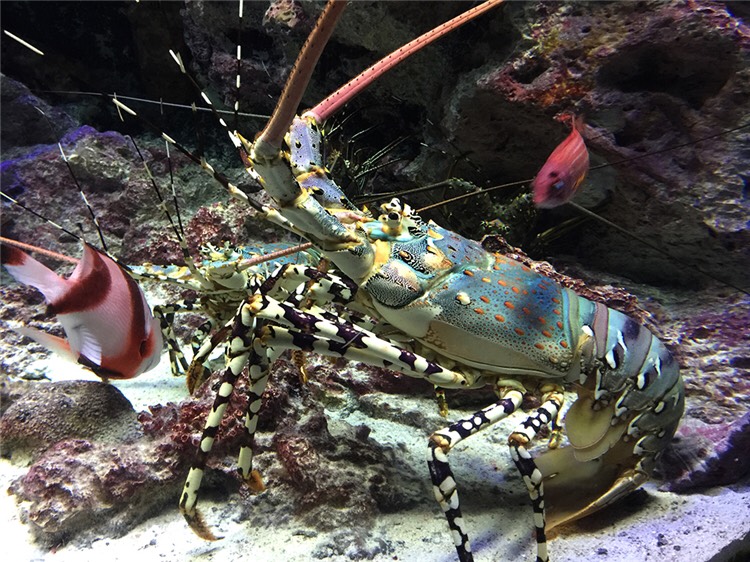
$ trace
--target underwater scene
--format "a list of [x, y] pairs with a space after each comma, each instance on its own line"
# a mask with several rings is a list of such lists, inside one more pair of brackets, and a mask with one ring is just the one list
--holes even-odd
[[0, 190], [2, 194], [0, 338], [0, 488], [4, 547], [15, 560], [74, 561], [103, 556], [111, 560], [258, 560], [718, 562], [750, 560], [750, 4], [738, 1], [467, 1], [25, 2], [0, 2]]

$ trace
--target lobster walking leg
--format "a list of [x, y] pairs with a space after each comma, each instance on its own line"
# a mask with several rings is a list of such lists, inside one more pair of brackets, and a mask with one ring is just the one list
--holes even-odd
[[532, 502], [537, 545], [537, 562], [548, 562], [545, 526], [545, 514], [543, 484], [543, 476], [526, 447], [536, 436], [542, 427], [554, 424], [560, 412], [563, 402], [563, 395], [561, 387], [556, 387], [543, 397], [544, 402], [533, 414], [515, 428], [509, 438], [509, 445], [512, 458], [527, 487]]
[[180, 367], [184, 373], [189, 366], [181, 349], [174, 332], [174, 316], [176, 312], [185, 309], [179, 304], [169, 304], [171, 305], [154, 306], [153, 311], [154, 317], [158, 320], [164, 341], [166, 342], [169, 357], [172, 376], [180, 376], [181, 372]]
[[470, 416], [454, 423], [447, 428], [437, 431], [430, 437], [428, 452], [428, 465], [435, 497], [444, 512], [453, 537], [460, 562], [469, 562], [473, 561], [469, 538], [461, 514], [456, 482], [448, 462], [447, 453], [458, 443], [470, 436], [496, 423], [516, 411], [522, 402], [523, 394], [520, 390], [514, 388], [506, 391], [501, 399], [490, 406], [476, 412]]
[[[284, 349], [300, 349], [326, 355], [341, 357], [399, 371], [412, 377], [423, 378], [434, 384], [450, 388], [467, 387], [469, 382], [462, 373], [447, 369], [407, 349], [398, 346], [352, 323], [313, 306], [306, 312], [299, 309], [296, 302], [281, 302], [265, 295], [259, 289], [240, 308], [234, 320], [226, 354], [227, 363], [215, 401], [207, 419], [196, 458], [189, 472], [180, 501], [180, 508], [190, 527], [202, 538], [212, 541], [216, 538], [196, 508], [198, 493], [209, 454], [236, 383], [245, 365], [249, 362], [250, 385], [245, 426], [246, 443], [240, 451], [239, 470], [242, 477], [256, 490], [263, 489], [259, 474], [252, 469], [252, 443], [262, 402], [261, 398], [269, 378], [269, 361], [275, 359]], [[338, 289], [342, 289], [335, 278], [323, 281], [327, 274], [319, 272], [318, 284], [320, 294], [327, 285]], [[342, 297], [335, 291], [329, 294], [329, 302]], [[277, 283], [281, 283], [284, 275], [278, 274], [273, 277]]]
[[[246, 363], [250, 360], [250, 392], [248, 398], [248, 410], [245, 421], [245, 435], [247, 442], [251, 444], [257, 422], [252, 416], [260, 410], [261, 397], [268, 380], [267, 359], [255, 351], [253, 344], [255, 340], [256, 324], [255, 318], [247, 309], [248, 305], [243, 303], [234, 321], [231, 338], [228, 344], [226, 354], [227, 362], [215, 400], [206, 422], [196, 456], [187, 477], [179, 503], [180, 509], [189, 525], [197, 535], [206, 540], [217, 540], [215, 536], [196, 508], [197, 496], [205, 470], [206, 462], [236, 383]], [[240, 453], [240, 472], [244, 479], [250, 482], [251, 488], [262, 489], [259, 473], [252, 471], [252, 450], [250, 445], [244, 445]]]

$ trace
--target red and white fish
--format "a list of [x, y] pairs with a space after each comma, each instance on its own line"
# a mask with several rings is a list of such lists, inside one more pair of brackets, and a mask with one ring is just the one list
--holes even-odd
[[579, 132], [583, 125], [581, 118], [571, 118], [572, 132], [553, 151], [532, 182], [533, 200], [536, 206], [540, 208], [552, 208], [563, 204], [572, 199], [583, 181], [589, 168], [589, 155], [583, 138]]
[[149, 370], [158, 364], [162, 347], [162, 337], [158, 321], [154, 318], [144, 295], [137, 283], [112, 259], [85, 244], [83, 256], [68, 279], [63, 278], [21, 250], [4, 242], [0, 247], [2, 251], [2, 263], [10, 274], [19, 282], [37, 288], [44, 296], [49, 306], [48, 311], [57, 316], [64, 329], [67, 340], [29, 327], [13, 328], [18, 332], [31, 338], [50, 350], [57, 352], [87, 367], [104, 379], [129, 379]]

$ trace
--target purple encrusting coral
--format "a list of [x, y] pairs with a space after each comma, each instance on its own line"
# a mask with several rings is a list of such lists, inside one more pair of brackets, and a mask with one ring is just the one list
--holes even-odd
[[[386, 157], [396, 162], [369, 175], [367, 187], [373, 190], [422, 185], [455, 175], [485, 186], [531, 177], [568, 130], [553, 119], [560, 112], [583, 113], [593, 163], [639, 158], [591, 173], [577, 200], [679, 257], [676, 263], [601, 225], [558, 229], [573, 213], [562, 209], [541, 216], [527, 211], [521, 231], [511, 231], [513, 245], [548, 231], [560, 241], [527, 250], [536, 259], [548, 259], [574, 278], [562, 277], [543, 261], [526, 262], [535, 269], [654, 326], [679, 361], [686, 382], [687, 410], [678, 439], [662, 460], [663, 487], [685, 494], [668, 516], [685, 522], [679, 544], [663, 538], [658, 515], [642, 527], [627, 523], [639, 503], [646, 512], [660, 498], [650, 488], [631, 503], [602, 512], [601, 521], [617, 530], [598, 546], [570, 558], [616, 560], [623, 543], [637, 541], [626, 529], [639, 529], [656, 544], [637, 558], [708, 559], [694, 554], [702, 535], [689, 523], [692, 510], [710, 495], [747, 491], [750, 318], [748, 299], [698, 274], [695, 265], [744, 287], [750, 277], [747, 211], [747, 131], [701, 140], [743, 124], [750, 111], [749, 34], [746, 22], [720, 2], [594, 3], [544, 2], [512, 3], [448, 37], [365, 93], [347, 134], [368, 131], [335, 157], [350, 164], [403, 135], [408, 139]], [[371, 429], [381, 421], [425, 440], [441, 423], [429, 384], [381, 370], [314, 358], [307, 363], [311, 381], [303, 386], [292, 362], [276, 364], [264, 399], [254, 459], [269, 489], [257, 498], [229, 496], [254, 530], [297, 518], [306, 533], [321, 533], [311, 557], [391, 558], [399, 553], [393, 543], [382, 547], [371, 535], [385, 513], [398, 512], [406, 522], [415, 506], [425, 506], [425, 540], [446, 530], [432, 501], [422, 458], [405, 467], [406, 445], [384, 445]], [[109, 103], [67, 103], [62, 110], [46, 104], [18, 82], [2, 76], [2, 189], [77, 233], [79, 221], [89, 242], [97, 239], [55, 143], [59, 139], [108, 237], [111, 250], [128, 263], [181, 263], [183, 257], [130, 140], [121, 134], [85, 125], [94, 105], [109, 106], [110, 119], [98, 128], [128, 127], [165, 193], [173, 173], [191, 252], [205, 244], [274, 242], [278, 234], [173, 149], [168, 162], [163, 142], [119, 122]], [[114, 390], [92, 382], [85, 401], [68, 409], [58, 386], [15, 386], [2, 392], [4, 455], [32, 458], [30, 470], [11, 487], [40, 541], [47, 545], [124, 533], [157, 512], [174, 509], [218, 380], [215, 374], [196, 396], [173, 404], [156, 398], [149, 410], [96, 419], [102, 433], [68, 431], [74, 419]], [[48, 73], [41, 89], [97, 89], [171, 100], [191, 96], [160, 42], [165, 36], [150, 8], [101, 5], [106, 64], [96, 69], [96, 55], [86, 60], [88, 75], [81, 85], [56, 87]], [[351, 3], [303, 103], [310, 106], [357, 71], [424, 30], [467, 8], [464, 3], [388, 3]], [[319, 7], [313, 2], [247, 3], [241, 107], [268, 113]], [[201, 81], [231, 105], [234, 95], [236, 16], [221, 3], [162, 4], [184, 41], [183, 56]], [[206, 494], [243, 491], [234, 472], [238, 447], [243, 443], [244, 378], [232, 401], [208, 464]], [[490, 514], [498, 503], [527, 506], [513, 469], [477, 461], [468, 442], [463, 477], [482, 480], [463, 497]], [[4, 203], [2, 233], [74, 256], [80, 255], [79, 242]], [[491, 231], [506, 199], [460, 202], [432, 215], [441, 225], [475, 235]], [[32, 290], [5, 285], [1, 318], [49, 327], [39, 296]], [[250, 182], [233, 150], [216, 155], [226, 134], [205, 131], [194, 145], [237, 183]], [[20, 375], [37, 353], [19, 358], [20, 338], [2, 326], [4, 375]], [[495, 399], [491, 391], [447, 394], [450, 408], [478, 408]], [[193, 120], [187, 112], [167, 119], [166, 132], [190, 145]], [[442, 192], [405, 196], [415, 208], [454, 194]], [[599, 516], [577, 528], [605, 536]], [[40, 407], [57, 427], [50, 431], [34, 420]], [[75, 59], [58, 63], [59, 75], [80, 70]], [[241, 122], [240, 130], [250, 139], [261, 121]], [[59, 132], [55, 135], [34, 107], [41, 104]], [[123, 29], [134, 31], [121, 48], [111, 46]], [[506, 434], [496, 434], [493, 442], [504, 459]], [[498, 490], [519, 492], [508, 503], [492, 495]], [[740, 533], [750, 531], [747, 519], [733, 520]], [[3, 2], [3, 19], [12, 23], [11, 3]], [[576, 539], [575, 529], [551, 544]], [[113, 68], [124, 80], [108, 85]], [[502, 250], [530, 260], [507, 243]], [[10, 59], [3, 42], [3, 71]], [[151, 89], [139, 94], [136, 84], [143, 82]], [[71, 44], [78, 33], [65, 25]], [[119, 51], [128, 62], [112, 64]], [[44, 3], [51, 17], [58, 6]]]

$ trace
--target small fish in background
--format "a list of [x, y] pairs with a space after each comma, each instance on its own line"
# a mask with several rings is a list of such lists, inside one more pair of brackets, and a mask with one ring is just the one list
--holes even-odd
[[43, 294], [48, 304], [48, 311], [57, 316], [64, 329], [67, 339], [54, 336], [30, 327], [13, 327], [16, 332], [29, 337], [45, 347], [87, 367], [103, 379], [130, 379], [158, 365], [163, 341], [158, 321], [154, 318], [144, 295], [137, 283], [114, 260], [85, 244], [83, 256], [68, 279], [63, 278], [23, 251], [5, 242], [0, 247], [3, 266], [18, 282], [35, 287]]
[[580, 132], [583, 127], [582, 118], [570, 115], [565, 118], [570, 120], [572, 129], [568, 137], [561, 142], [551, 154], [532, 182], [533, 200], [537, 208], [553, 208], [563, 204], [572, 199], [583, 181], [589, 168], [589, 155], [583, 138]]

